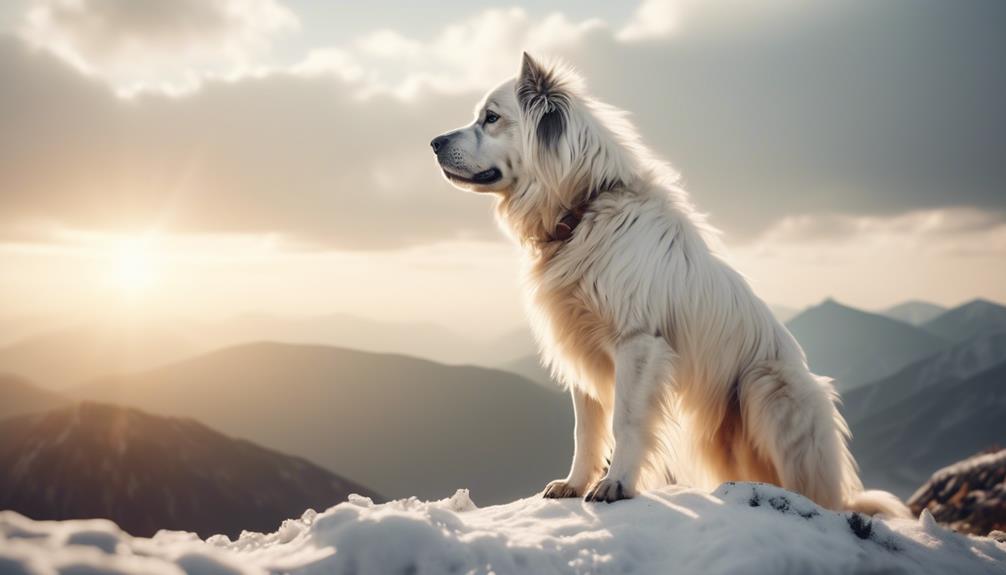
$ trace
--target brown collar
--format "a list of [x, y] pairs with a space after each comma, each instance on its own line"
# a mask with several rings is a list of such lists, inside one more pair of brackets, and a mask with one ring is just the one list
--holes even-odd
[[553, 229], [549, 237], [549, 241], [565, 242], [571, 238], [575, 229], [581, 221], [586, 210], [586, 206], [582, 205], [566, 212], [559, 220]]
[[599, 188], [586, 195], [586, 198], [579, 204], [564, 212], [553, 228], [545, 238], [545, 242], [565, 242], [571, 239], [576, 228], [581, 222], [593, 201], [601, 194], [614, 188], [614, 185], [607, 185]]

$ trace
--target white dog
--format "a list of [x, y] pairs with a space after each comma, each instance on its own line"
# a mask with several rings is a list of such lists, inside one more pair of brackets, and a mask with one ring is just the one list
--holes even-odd
[[710, 486], [730, 479], [769, 482], [803, 494], [825, 507], [904, 516], [908, 509], [890, 493], [863, 490], [855, 463], [847, 447], [848, 428], [835, 407], [836, 396], [829, 381], [811, 374], [799, 345], [742, 278], [711, 249], [711, 231], [661, 165], [653, 160], [621, 113], [586, 96], [580, 79], [563, 66], [544, 67], [525, 54], [519, 76], [490, 92], [478, 108], [473, 124], [433, 139], [432, 146], [445, 176], [459, 188], [498, 195], [498, 219], [525, 249], [528, 304], [544, 361], [571, 392], [575, 413], [575, 450], [569, 475], [546, 486], [544, 497], [584, 497], [589, 501], [615, 501], [670, 480]]

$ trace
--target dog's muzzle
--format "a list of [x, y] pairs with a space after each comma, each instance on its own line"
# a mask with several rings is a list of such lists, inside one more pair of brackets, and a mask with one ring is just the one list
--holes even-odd
[[502, 178], [502, 172], [495, 167], [475, 173], [469, 176], [461, 175], [455, 171], [465, 164], [459, 150], [450, 146], [454, 132], [434, 138], [430, 143], [431, 147], [445, 176], [452, 181], [457, 183], [486, 185], [494, 183]]

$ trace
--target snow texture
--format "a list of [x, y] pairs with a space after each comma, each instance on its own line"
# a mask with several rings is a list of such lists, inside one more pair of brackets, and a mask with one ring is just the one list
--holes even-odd
[[0, 512], [0, 574], [162, 574], [217, 575], [279, 573], [385, 574], [505, 573], [886, 573], [1006, 573], [1006, 544], [951, 532], [937, 525], [927, 511], [916, 521], [882, 519], [825, 510], [799, 495], [765, 484], [727, 483], [711, 494], [680, 488], [667, 488], [614, 504], [588, 504], [576, 499], [550, 500], [534, 497], [479, 510], [463, 489], [450, 498], [432, 503], [409, 499], [378, 505], [360, 496], [320, 513], [309, 510], [299, 519], [286, 520], [274, 534], [244, 533], [236, 542], [219, 535], [204, 541], [189, 533], [161, 531], [152, 538], [133, 538], [106, 520], [36, 522], [12, 512]]

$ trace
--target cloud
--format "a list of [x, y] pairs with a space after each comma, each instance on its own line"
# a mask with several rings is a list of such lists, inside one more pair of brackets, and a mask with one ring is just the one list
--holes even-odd
[[515, 7], [506, 9], [488, 9], [468, 18], [448, 25], [428, 42], [409, 37], [395, 30], [383, 29], [362, 35], [346, 45], [320, 48], [313, 51], [295, 68], [298, 72], [315, 75], [330, 73], [359, 83], [359, 91], [363, 96], [389, 93], [406, 100], [428, 92], [457, 94], [482, 92], [498, 84], [515, 73], [519, 55], [523, 49], [538, 53], [573, 54], [592, 33], [605, 33], [607, 26], [603, 21], [596, 19], [572, 21], [562, 13], [553, 13], [539, 19], [531, 17], [524, 9]]
[[808, 247], [834, 246], [849, 241], [869, 243], [878, 247], [897, 245], [907, 248], [946, 253], [1006, 253], [1006, 217], [999, 211], [978, 210], [973, 208], [945, 208], [941, 209], [915, 210], [892, 216], [860, 216], [840, 214], [798, 215], [783, 218], [762, 234], [753, 244], [765, 246], [790, 244]]
[[750, 2], [746, 0], [718, 0], [714, 2], [699, 0], [642, 0], [629, 19], [616, 33], [617, 40], [627, 43], [664, 40], [673, 36], [690, 36], [714, 34], [736, 34], [745, 30], [757, 30], [773, 23], [784, 23], [798, 13], [811, 14], [822, 11], [822, 7], [818, 6], [811, 10], [797, 0], [762, 0], [758, 2]]
[[[73, 71], [49, 49], [34, 53], [10, 37], [0, 40], [0, 121], [1, 233], [25, 236], [46, 225], [91, 229], [155, 225], [181, 232], [277, 234], [292, 241], [339, 249], [391, 249], [465, 238], [498, 238], [486, 199], [459, 193], [443, 182], [426, 145], [433, 135], [470, 121], [472, 106], [483, 90], [514, 74], [521, 49], [564, 57], [583, 71], [592, 90], [603, 99], [631, 112], [647, 143], [679, 169], [694, 199], [734, 245], [753, 242], [789, 218], [812, 217], [818, 230], [848, 225], [838, 214], [887, 218], [914, 211], [969, 207], [1001, 217], [1006, 207], [1005, 182], [1006, 82], [995, 56], [1006, 49], [1006, 39], [995, 24], [1006, 16], [1006, 4], [993, 2], [969, 12], [944, 4], [833, 2], [793, 13], [787, 0], [732, 11], [683, 1], [681, 32], [628, 42], [622, 29], [594, 19], [575, 20], [558, 13], [538, 17], [518, 8], [485, 10], [448, 24], [427, 38], [385, 28], [312, 50], [291, 67], [229, 77], [206, 76], [198, 89], [176, 98], [149, 92], [125, 102], [109, 93], [117, 78]], [[227, 20], [201, 4], [189, 7], [196, 25], [125, 14], [117, 25], [166, 50], [174, 41], [210, 49]], [[90, 44], [75, 39], [74, 48], [95, 62], [119, 49], [79, 48]]]
[[629, 42], [664, 37], [670, 34], [680, 23], [682, 4], [681, 0], [643, 0], [633, 14], [630, 20], [617, 34], [618, 39]]
[[6, 128], [0, 138], [0, 197], [0, 234], [16, 228], [25, 236], [24, 225], [119, 230], [154, 228], [193, 233], [274, 233], [294, 242], [349, 249], [385, 249], [449, 239], [497, 236], [488, 199], [463, 194], [443, 182], [427, 144], [435, 134], [468, 119], [472, 99], [462, 96], [424, 99], [408, 106], [386, 96], [360, 101], [343, 80], [280, 74], [234, 82], [208, 82], [198, 91], [181, 98], [149, 94], [126, 101], [115, 97], [99, 82], [79, 75], [43, 53], [32, 53], [9, 39], [0, 43], [0, 76], [13, 87], [0, 98], [0, 119]]
[[863, 216], [824, 214], [785, 217], [751, 242], [732, 245], [728, 253], [729, 260], [749, 276], [760, 296], [770, 301], [782, 301], [794, 305], [808, 305], [834, 295], [860, 306], [879, 309], [913, 297], [954, 305], [977, 296], [1002, 300], [1006, 283], [1006, 267], [1000, 265], [1006, 251], [1006, 221], [1001, 214], [969, 208], [920, 209], [889, 216]]
[[267, 52], [276, 35], [298, 28], [299, 20], [292, 11], [276, 0], [173, 0], [169, 2], [140, 2], [133, 0], [35, 0], [25, 15], [21, 33], [31, 44], [54, 53], [81, 71], [106, 77], [122, 90], [133, 90], [143, 87], [159, 87], [175, 91], [192, 88], [204, 73], [226, 73], [255, 65], [255, 58]]

